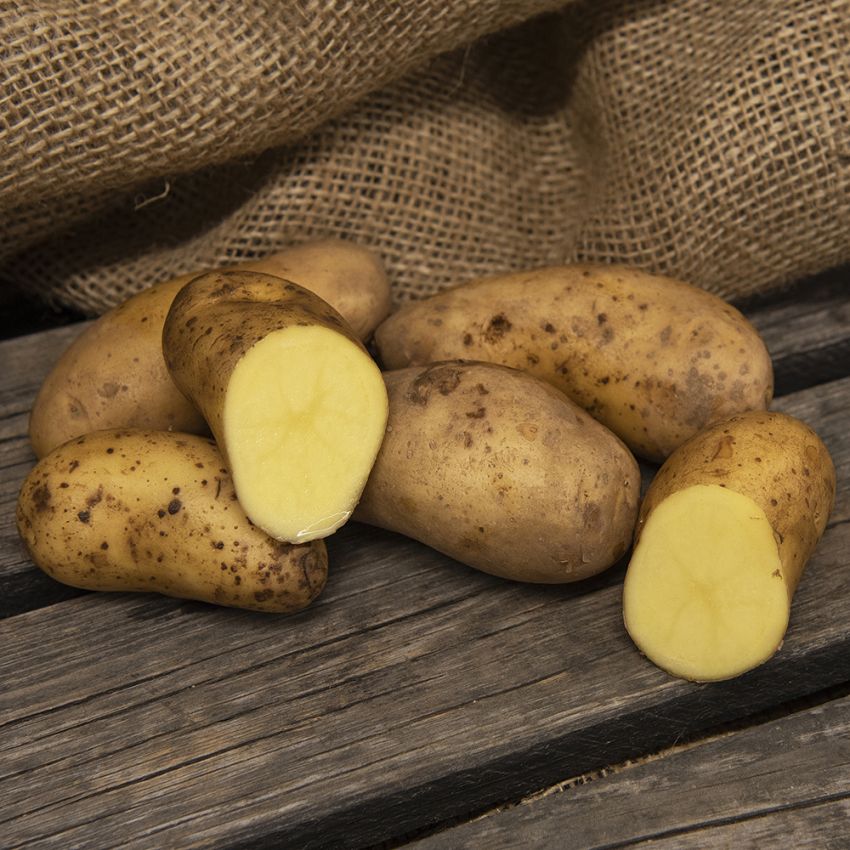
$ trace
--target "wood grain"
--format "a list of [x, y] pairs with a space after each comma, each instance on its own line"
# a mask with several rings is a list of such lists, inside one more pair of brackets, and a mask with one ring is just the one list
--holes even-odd
[[774, 365], [776, 395], [781, 396], [815, 384], [842, 378], [850, 374], [850, 298], [847, 285], [850, 274], [850, 268], [839, 274], [827, 275], [820, 279], [808, 281], [786, 294], [762, 305], [754, 305], [741, 307], [763, 337]]
[[798, 593], [785, 646], [770, 663], [735, 681], [704, 687], [670, 679], [638, 655], [622, 628], [619, 584], [556, 588], [515, 585], [474, 572], [409, 541], [353, 526], [333, 541], [331, 586], [314, 608], [293, 618], [266, 617], [141, 596], [92, 595], [12, 617], [0, 625], [0, 680], [10, 683], [0, 696], [1, 786], [7, 845], [36, 840], [43, 846], [95, 846], [107, 834], [129, 847], [270, 841], [321, 846], [379, 841], [670, 743], [716, 723], [850, 678], [850, 610], [844, 600], [850, 536], [850, 452], [845, 431], [850, 378], [786, 398], [783, 405], [804, 418], [816, 418], [836, 457], [842, 483], [838, 508]]
[[638, 846], [672, 847], [846, 847], [850, 809], [850, 696], [796, 714], [681, 749], [587, 782], [558, 790], [410, 844], [411, 850], [486, 847], [490, 850], [549, 845], [555, 836], [576, 836], [574, 844], [568, 837], [564, 844], [589, 849]]

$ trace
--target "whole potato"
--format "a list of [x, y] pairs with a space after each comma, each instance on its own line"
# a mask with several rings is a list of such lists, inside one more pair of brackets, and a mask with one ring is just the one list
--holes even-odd
[[389, 313], [391, 308], [391, 288], [382, 263], [378, 255], [366, 248], [347, 241], [336, 239], [325, 239], [301, 244], [256, 261], [240, 263], [238, 268], [271, 274], [298, 284], [320, 296], [344, 317], [356, 335], [365, 342], [377, 326]]
[[487, 363], [455, 361], [389, 372], [384, 375], [390, 406], [387, 433], [354, 516], [357, 520], [402, 533], [477, 569], [510, 579], [544, 583], [572, 582], [592, 576], [615, 563], [628, 549], [636, 517], [640, 480], [636, 461], [620, 440], [553, 387], [523, 372]]
[[162, 327], [169, 307], [177, 293], [195, 275], [186, 275], [153, 286], [132, 297], [91, 324], [65, 351], [42, 383], [30, 414], [29, 427], [30, 443], [37, 457], [42, 457], [67, 440], [99, 429], [129, 427], [203, 434], [209, 432], [202, 416], [177, 388], [168, 373], [162, 354]]
[[654, 663], [677, 676], [699, 681], [726, 679], [740, 674], [769, 659], [780, 646], [788, 625], [792, 599], [805, 566], [824, 531], [835, 498], [835, 470], [827, 448], [811, 428], [791, 416], [773, 412], [747, 412], [706, 429], [674, 452], [653, 479], [641, 507], [633, 552], [624, 584], [624, 620], [635, 643]]
[[81, 588], [108, 591], [152, 591], [165, 595], [266, 612], [295, 612], [309, 605], [322, 592], [327, 576], [327, 552], [321, 540], [301, 545], [283, 544], [266, 536], [249, 522], [235, 496], [232, 480], [215, 445], [207, 438], [170, 432], [117, 430], [92, 433], [63, 444], [40, 461], [24, 480], [17, 503], [17, 527], [35, 564], [58, 581]]
[[403, 307], [380, 325], [374, 336], [383, 366], [390, 369], [458, 357], [490, 361], [522, 369], [553, 384], [616, 433], [638, 455], [659, 462], [704, 426], [748, 409], [766, 409], [772, 397], [773, 381], [770, 356], [756, 331], [738, 310], [706, 291], [678, 281], [617, 266], [576, 265], [548, 268], [473, 281]]
[[[162, 328], [169, 308], [180, 288], [203, 272], [195, 272], [149, 287], [97, 319], [70, 345], [43, 382], [31, 412], [29, 428], [30, 442], [38, 458], [71, 438], [99, 429], [129, 427], [203, 434], [209, 432], [201, 414], [173, 384], [162, 355]], [[298, 246], [236, 267], [285, 276], [313, 291], [337, 309], [364, 340], [389, 310], [389, 285], [380, 260], [368, 249], [340, 240], [325, 240]]]
[[174, 382], [203, 413], [232, 474], [241, 505], [253, 522], [275, 538], [296, 543], [328, 535], [347, 521], [362, 491], [384, 435], [387, 416], [387, 395], [378, 367], [341, 316], [321, 298], [298, 285], [267, 274], [233, 270], [199, 276], [184, 287], [173, 301], [163, 328], [163, 353]]

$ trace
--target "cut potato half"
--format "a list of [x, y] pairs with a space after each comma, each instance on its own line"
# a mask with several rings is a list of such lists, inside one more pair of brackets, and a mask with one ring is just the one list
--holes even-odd
[[387, 392], [378, 366], [343, 317], [317, 295], [292, 282], [266, 274], [243, 270], [209, 273], [196, 278], [177, 294], [163, 326], [163, 353], [174, 383], [202, 412], [232, 474], [238, 500], [250, 520], [275, 539], [299, 544], [331, 534], [349, 518], [361, 495], [384, 436], [388, 412]]
[[375, 363], [357, 346], [339, 333], [321, 326], [294, 326], [271, 333], [252, 347], [235, 366], [225, 396], [223, 436], [240, 505], [255, 523], [280, 540], [302, 542], [331, 534], [350, 517], [368, 477], [383, 438], [387, 407], [385, 386]]
[[734, 677], [766, 661], [777, 651], [787, 628], [790, 611], [790, 596], [773, 530], [766, 514], [750, 497], [717, 485], [695, 485], [674, 493], [657, 505], [648, 519], [630, 562], [624, 588], [624, 617], [627, 630], [639, 649], [656, 665], [674, 675], [694, 681], [713, 681]]

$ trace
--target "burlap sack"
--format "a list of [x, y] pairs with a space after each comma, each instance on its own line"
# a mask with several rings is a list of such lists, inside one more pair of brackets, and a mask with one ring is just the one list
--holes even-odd
[[51, 301], [96, 314], [152, 282], [188, 271], [254, 257], [315, 237], [343, 236], [379, 250], [401, 301], [477, 276], [575, 259], [626, 263], [689, 280], [730, 298], [764, 292], [850, 259], [850, 0], [603, 0], [565, 4], [560, 0], [444, 0], [335, 2], [312, 0], [123, 0], [90, 4], [28, 0], [0, 6], [3, 74], [0, 78], [0, 281], [38, 292]]

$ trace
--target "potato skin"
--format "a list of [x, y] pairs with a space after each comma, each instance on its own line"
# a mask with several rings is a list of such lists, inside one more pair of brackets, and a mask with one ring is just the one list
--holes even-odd
[[177, 293], [195, 275], [186, 275], [150, 287], [107, 313], [91, 324], [66, 350], [41, 385], [30, 415], [29, 438], [36, 456], [41, 457], [68, 440], [95, 430], [119, 427], [133, 427], [204, 434], [207, 428], [202, 416], [177, 388], [168, 373], [161, 351], [162, 327], [169, 307]]
[[303, 609], [321, 593], [327, 577], [327, 553], [321, 540], [301, 545], [282, 544], [268, 537], [250, 523], [237, 502], [231, 479], [214, 444], [207, 438], [170, 432], [118, 430], [94, 432], [62, 445], [42, 459], [24, 480], [17, 504], [17, 527], [35, 564], [58, 581], [81, 588], [108, 591], [145, 591], [259, 611], [289, 613]]
[[635, 546], [653, 509], [671, 494], [691, 486], [701, 484], [721, 485], [749, 497], [763, 510], [773, 530], [791, 598], [804, 569], [824, 531], [834, 504], [836, 485], [835, 468], [828, 450], [816, 433], [800, 420], [780, 412], [752, 411], [743, 413], [705, 429], [674, 452], [656, 474], [642, 502], [635, 532]]
[[271, 274], [303, 286], [318, 295], [340, 313], [362, 341], [366, 341], [380, 322], [389, 314], [391, 307], [391, 289], [382, 262], [375, 253], [364, 247], [340, 239], [327, 239], [304, 243], [256, 261], [241, 263], [238, 268]]
[[[98, 318], [70, 345], [44, 381], [32, 409], [29, 427], [30, 442], [38, 458], [69, 439], [94, 430], [113, 428], [141, 428], [203, 434], [209, 431], [199, 411], [175, 386], [162, 357], [162, 330], [169, 308], [181, 287], [204, 272], [198, 271], [149, 287]], [[363, 340], [389, 312], [389, 285], [380, 260], [369, 250], [341, 240], [325, 240], [298, 246], [236, 267], [280, 276], [286, 274], [330, 303], [343, 315]]]
[[739, 311], [707, 291], [678, 281], [619, 266], [577, 265], [547, 268], [474, 281], [401, 308], [378, 327], [374, 337], [383, 367], [390, 369], [457, 357], [490, 361], [523, 369], [553, 384], [616, 433], [635, 453], [654, 461], [662, 461], [679, 445], [709, 424], [749, 409], [766, 409], [772, 399], [773, 379], [770, 357], [759, 335]]
[[387, 434], [353, 519], [408, 535], [472, 567], [509, 579], [542, 583], [565, 583], [587, 578], [614, 564], [627, 551], [636, 516], [640, 482], [636, 461], [620, 440], [551, 386], [525, 373], [488, 363], [452, 361], [384, 373], [390, 406]]

